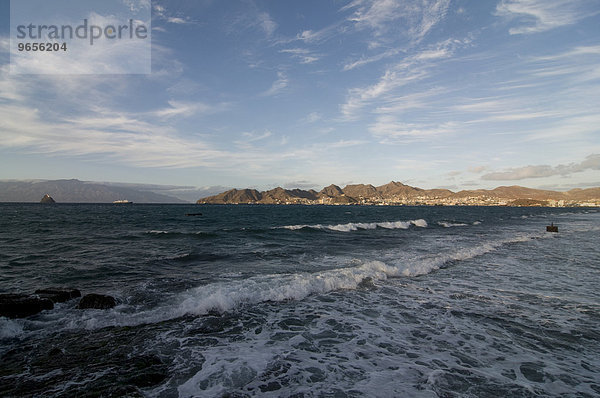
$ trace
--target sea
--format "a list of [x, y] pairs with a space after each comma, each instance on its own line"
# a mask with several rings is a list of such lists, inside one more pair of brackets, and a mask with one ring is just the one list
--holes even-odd
[[[107, 310], [77, 310], [77, 298], [25, 319], [0, 318], [0, 396], [5, 397], [466, 397], [600, 397], [600, 211], [592, 208], [233, 205], [0, 204], [0, 293], [31, 293], [39, 288], [68, 287], [115, 297], [118, 306]], [[551, 222], [559, 228], [559, 233], [545, 232]]]

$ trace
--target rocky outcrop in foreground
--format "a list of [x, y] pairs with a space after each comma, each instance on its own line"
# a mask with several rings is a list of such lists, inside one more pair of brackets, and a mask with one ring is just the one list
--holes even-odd
[[112, 308], [116, 306], [116, 301], [113, 297], [105, 295], [97, 294], [86, 294], [80, 301], [77, 307], [79, 309], [108, 309]]
[[0, 297], [0, 316], [11, 318], [22, 318], [34, 315], [44, 310], [50, 310], [54, 308], [54, 305], [52, 301], [48, 299], [30, 295], [22, 294], [2, 294]]
[[[52, 310], [55, 303], [63, 303], [81, 297], [81, 293], [78, 289], [66, 288], [48, 288], [36, 290], [34, 294], [15, 293], [7, 294], [0, 294], [0, 316], [11, 318], [23, 318], [37, 314], [45, 310]], [[116, 301], [113, 297], [99, 294], [87, 294], [82, 298], [77, 306], [80, 309], [109, 309], [116, 306]]]

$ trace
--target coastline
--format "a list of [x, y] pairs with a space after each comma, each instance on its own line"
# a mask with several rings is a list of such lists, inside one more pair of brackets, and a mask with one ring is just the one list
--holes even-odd
[[600, 188], [576, 189], [564, 192], [533, 189], [518, 186], [500, 187], [490, 190], [484, 189], [454, 192], [446, 189], [423, 189], [392, 181], [387, 184], [376, 187], [372, 185], [360, 184], [348, 185], [343, 188], [333, 184], [326, 187], [320, 191], [296, 189], [286, 189], [279, 187], [266, 191], [259, 191], [255, 189], [231, 189], [219, 194], [199, 199], [196, 204], [292, 204], [315, 205], [357, 205], [452, 206], [497, 206], [530, 207], [600, 207]]

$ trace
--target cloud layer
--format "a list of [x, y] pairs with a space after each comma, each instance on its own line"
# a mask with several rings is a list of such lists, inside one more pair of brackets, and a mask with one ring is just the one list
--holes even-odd
[[512, 168], [504, 171], [489, 173], [482, 176], [482, 179], [487, 180], [499, 181], [520, 180], [534, 178], [540, 178], [556, 176], [568, 176], [574, 173], [582, 172], [588, 170], [600, 170], [600, 154], [593, 154], [588, 156], [585, 160], [579, 163], [573, 163], [566, 165], [551, 166], [547, 165], [527, 166], [519, 168]]

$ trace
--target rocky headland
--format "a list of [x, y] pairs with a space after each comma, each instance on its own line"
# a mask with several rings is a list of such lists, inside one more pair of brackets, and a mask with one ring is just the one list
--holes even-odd
[[255, 189], [232, 189], [220, 194], [199, 199], [197, 204], [265, 204], [346, 205], [358, 204], [363, 205], [439, 205], [451, 206], [458, 205], [491, 206], [544, 206], [559, 207], [582, 206], [600, 206], [600, 188], [576, 189], [564, 192], [534, 189], [518, 186], [504, 186], [489, 190], [466, 190], [455, 192], [445, 189], [422, 189], [394, 181], [377, 187], [369, 184], [358, 184], [348, 185], [343, 188], [333, 184], [326, 187], [320, 191], [296, 189], [286, 189], [279, 187], [265, 191], [259, 191]]

